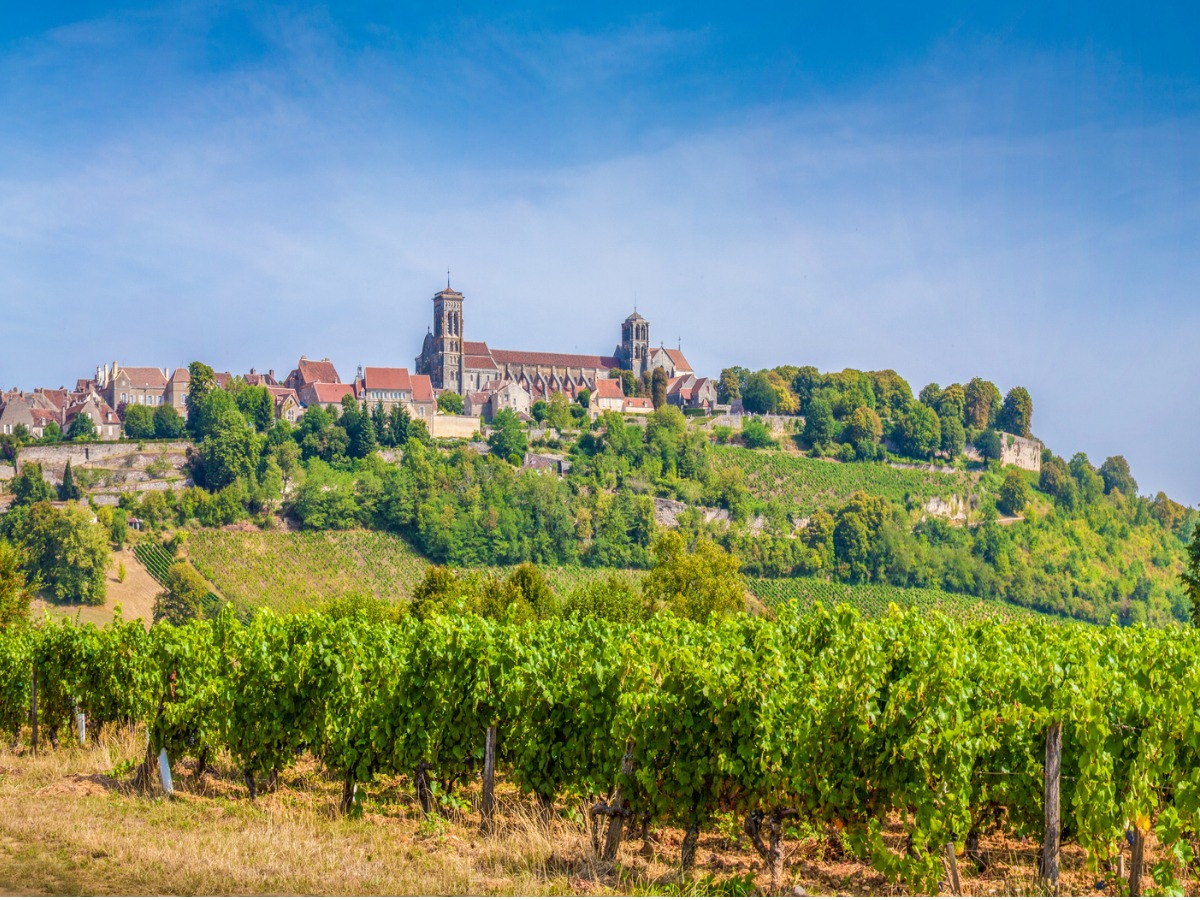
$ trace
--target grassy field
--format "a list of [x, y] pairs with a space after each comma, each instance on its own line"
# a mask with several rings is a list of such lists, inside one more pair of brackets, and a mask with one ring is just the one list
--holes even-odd
[[1013, 604], [925, 588], [903, 588], [886, 585], [850, 585], [834, 583], [812, 578], [747, 578], [748, 588], [765, 606], [772, 607], [794, 599], [801, 608], [808, 608], [819, 602], [828, 608], [842, 604], [856, 608], [869, 617], [884, 615], [891, 603], [902, 609], [918, 609], [939, 612], [956, 621], [971, 622], [992, 619], [1009, 620], [1042, 616], [1042, 614]]
[[962, 472], [945, 473], [920, 469], [901, 469], [879, 463], [842, 463], [819, 460], [781, 451], [754, 450], [729, 446], [712, 448], [711, 464], [719, 470], [740, 468], [744, 473], [748, 490], [755, 499], [761, 501], [776, 500], [803, 515], [843, 503], [858, 489], [899, 503], [912, 502], [923, 504], [932, 498], [966, 497], [973, 487], [970, 476]]
[[[169, 802], [160, 791], [141, 793], [133, 788], [131, 772], [144, 750], [142, 731], [107, 728], [97, 743], [29, 754], [26, 733], [16, 749], [3, 740], [0, 752], [0, 893], [23, 895], [465, 895], [740, 894], [765, 892], [769, 880], [735, 816], [726, 813], [701, 834], [693, 876], [683, 881], [678, 868], [682, 832], [671, 828], [655, 829], [646, 843], [632, 836], [623, 842], [616, 864], [603, 862], [591, 847], [585, 803], [560, 805], [548, 821], [501, 777], [497, 785], [497, 830], [486, 836], [479, 831], [478, 778], [460, 788], [460, 805], [426, 819], [420, 814], [408, 778], [377, 779], [365, 785], [362, 817], [348, 818], [336, 814], [341, 783], [309, 756], [281, 774], [278, 788], [249, 801], [244, 783], [227, 755], [217, 755], [210, 770], [197, 776], [190, 761], [174, 765], [175, 797]], [[785, 836], [785, 895], [894, 895], [902, 888], [803, 828]], [[979, 847], [989, 866], [982, 872], [964, 855], [959, 860], [964, 895], [1036, 895], [1036, 839], [987, 834]], [[1118, 894], [1124, 883], [1089, 870], [1084, 851], [1069, 843], [1063, 848], [1061, 894]], [[897, 851], [905, 842], [898, 820], [885, 830], [885, 840]], [[1163, 854], [1152, 833], [1147, 843], [1147, 863], [1153, 865]], [[1198, 884], [1190, 878], [1183, 886], [1193, 892]]]
[[[431, 563], [400, 537], [375, 531], [315, 532], [227, 532], [219, 530], [194, 531], [187, 544], [190, 562], [213, 584], [217, 592], [241, 611], [263, 606], [283, 613], [317, 605], [326, 600], [351, 593], [364, 593], [389, 602], [405, 602]], [[617, 570], [576, 567], [543, 567], [548, 582], [557, 594], [567, 593], [579, 583], [603, 578]], [[485, 572], [502, 572], [508, 570], [493, 568]]]

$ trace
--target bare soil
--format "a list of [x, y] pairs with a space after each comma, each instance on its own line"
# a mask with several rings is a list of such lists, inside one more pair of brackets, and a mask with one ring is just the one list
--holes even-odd
[[[110, 566], [106, 578], [106, 602], [102, 605], [84, 605], [59, 603], [44, 594], [35, 599], [31, 605], [31, 613], [36, 619], [44, 614], [54, 617], [63, 617], [100, 625], [108, 624], [113, 620], [116, 607], [120, 604], [124, 620], [142, 619], [148, 628], [152, 624], [155, 599], [162, 588], [128, 548], [112, 554]], [[123, 583], [119, 578], [119, 568], [123, 563], [127, 572]]]

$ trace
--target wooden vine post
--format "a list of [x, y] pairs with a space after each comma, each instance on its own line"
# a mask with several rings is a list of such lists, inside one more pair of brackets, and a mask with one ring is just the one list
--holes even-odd
[[957, 864], [955, 844], [953, 840], [945, 844], [944, 853], [944, 861], [952, 891], [955, 896], [962, 896], [962, 891], [960, 878]]
[[[611, 862], [616, 859], [622, 839], [626, 814], [621, 782], [618, 781], [613, 793], [606, 837], [601, 859]], [[621, 771], [622, 778], [627, 778], [633, 773], [634, 755], [634, 743], [632, 739], [627, 742], [622, 762]]]
[[1060, 804], [1061, 759], [1062, 755], [1062, 722], [1054, 722], [1049, 726], [1046, 737], [1044, 787], [1045, 831], [1040, 863], [1040, 875], [1055, 891], [1058, 887], [1061, 831]]
[[30, 716], [32, 753], [37, 756], [38, 748], [38, 705], [36, 668], [31, 670], [31, 695]]
[[495, 779], [497, 726], [493, 724], [487, 727], [485, 734], [485, 746], [481, 808], [481, 830], [486, 833], [491, 831], [494, 824], [495, 802]]
[[1130, 897], [1142, 897], [1141, 878], [1144, 865], [1145, 833], [1135, 824], [1132, 830], [1132, 838], [1131, 859], [1128, 884]]

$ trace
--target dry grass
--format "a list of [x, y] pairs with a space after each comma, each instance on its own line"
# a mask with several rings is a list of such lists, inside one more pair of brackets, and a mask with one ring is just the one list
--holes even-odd
[[[711, 891], [748, 884], [768, 885], [758, 860], [731, 818], [701, 839], [694, 880], [680, 884], [678, 869], [681, 832], [663, 828], [648, 845], [637, 838], [624, 841], [618, 865], [603, 863], [592, 850], [587, 825], [581, 813], [567, 808], [547, 823], [514, 790], [501, 788], [498, 831], [486, 837], [479, 834], [476, 795], [467, 790], [463, 809], [426, 819], [419, 814], [406, 779], [379, 780], [368, 786], [359, 818], [337, 815], [340, 785], [309, 757], [283, 774], [278, 788], [250, 803], [246, 787], [223, 758], [203, 777], [194, 777], [190, 760], [176, 767], [176, 798], [138, 793], [132, 786], [131, 770], [143, 747], [139, 734], [115, 728], [90, 747], [66, 747], [36, 756], [5, 747], [0, 756], [0, 892], [20, 894], [538, 894], [661, 893]], [[858, 861], [844, 858], [821, 839], [787, 842], [788, 887], [812, 894], [900, 894], [903, 890]], [[1034, 843], [1003, 838], [984, 843], [993, 860], [985, 875], [961, 859], [964, 893], [977, 896], [1042, 894], [1034, 875]], [[1069, 847], [1063, 853], [1062, 894], [1116, 894], [1122, 886], [1090, 871], [1081, 850]], [[898, 826], [888, 837], [898, 848], [904, 839]]]
[[[123, 618], [128, 621], [140, 617], [146, 624], [147, 628], [152, 624], [155, 599], [162, 588], [129, 549], [112, 553], [110, 565], [106, 579], [106, 603], [97, 606], [64, 604], [50, 601], [41, 596], [33, 602], [31, 611], [34, 617], [40, 617], [43, 613], [57, 618], [61, 617], [102, 626], [112, 622], [116, 605], [121, 605]], [[126, 576], [123, 582], [118, 578], [120, 564], [126, 566]]]

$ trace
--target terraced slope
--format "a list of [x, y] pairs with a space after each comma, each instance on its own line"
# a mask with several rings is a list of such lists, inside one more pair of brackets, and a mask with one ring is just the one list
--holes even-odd
[[744, 473], [748, 490], [755, 499], [761, 501], [777, 500], [803, 515], [844, 503], [855, 491], [860, 490], [900, 503], [915, 502], [923, 505], [935, 496], [944, 499], [954, 496], [965, 498], [971, 491], [972, 483], [969, 475], [961, 472], [946, 473], [924, 469], [902, 469], [879, 463], [841, 463], [814, 459], [780, 451], [751, 450], [739, 447], [713, 447], [711, 465], [722, 471], [738, 466]]
[[968, 622], [996, 619], [1010, 620], [1044, 616], [1040, 613], [998, 600], [990, 600], [925, 588], [902, 588], [885, 585], [847, 585], [809, 578], [790, 578], [784, 579], [750, 578], [746, 581], [751, 592], [770, 608], [794, 599], [804, 609], [819, 602], [828, 607], [845, 604], [857, 609], [869, 617], [883, 615], [891, 603], [903, 609], [912, 608], [939, 612], [954, 620]]

